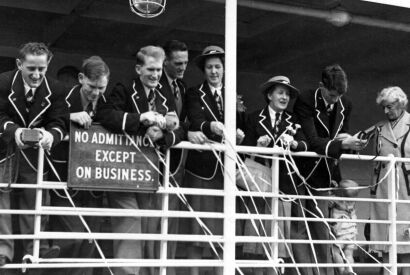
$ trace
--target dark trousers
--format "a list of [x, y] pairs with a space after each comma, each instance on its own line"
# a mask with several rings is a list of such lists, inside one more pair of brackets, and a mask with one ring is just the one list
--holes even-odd
[[[36, 193], [36, 189], [20, 189], [12, 192], [18, 192], [16, 196], [18, 208], [22, 209], [35, 210]], [[33, 170], [22, 156], [19, 159], [17, 181], [19, 183], [29, 183], [34, 184], [36, 183], [37, 173]], [[34, 215], [18, 215], [20, 231], [21, 234], [34, 234]], [[0, 239], [0, 255], [3, 255], [12, 260], [14, 256], [14, 240]], [[5, 214], [0, 216], [0, 236], [4, 234], [12, 234], [13, 232], [12, 228], [11, 215]], [[2, 189], [0, 191], [0, 209], [11, 209], [11, 195], [10, 190]], [[0, 182], [7, 183], [10, 178], [10, 171], [4, 167], [5, 163], [1, 163], [0, 166]], [[23, 240], [23, 244], [24, 254], [33, 254], [33, 240]], [[42, 202], [42, 206], [49, 206], [49, 197], [47, 191], [43, 191]], [[41, 231], [45, 231], [44, 230], [48, 221], [48, 216], [42, 216], [41, 223]], [[48, 240], [40, 241], [40, 249], [45, 249], [49, 248]], [[15, 172], [16, 166], [11, 169]]]
[[[314, 255], [316, 255], [317, 263], [332, 263], [331, 244], [315, 244], [313, 251], [311, 244], [307, 243], [307, 244], [292, 244], [295, 261], [298, 263], [316, 263]], [[296, 239], [309, 240], [308, 230], [309, 229], [312, 240], [329, 240], [330, 236], [329, 227], [322, 221], [308, 222], [308, 229], [303, 221], [292, 222], [293, 231], [291, 229], [291, 235], [292, 239]], [[328, 218], [329, 216], [329, 202], [324, 200], [316, 200], [311, 199], [294, 205], [292, 209], [292, 215], [298, 217], [303, 217], [303, 213], [300, 204], [306, 208], [304, 212], [306, 217], [313, 218], [314, 216]], [[302, 275], [315, 275], [319, 274], [324, 275], [333, 275], [334, 271], [333, 268], [315, 268], [307, 267], [298, 269]], [[318, 196], [327, 196], [328, 192], [312, 192], [312, 194]]]
[[[93, 240], [75, 239], [67, 239], [63, 240], [54, 240], [54, 243], [60, 247], [60, 258], [100, 258], [100, 256], [96, 254], [96, 247]], [[52, 231], [67, 232], [88, 232], [78, 216], [52, 216], [50, 219], [50, 227]], [[70, 193], [76, 207], [89, 207], [96, 208], [102, 206], [102, 194], [86, 191], [75, 191]], [[62, 190], [57, 192], [51, 192], [51, 206], [69, 207], [73, 207]], [[93, 275], [93, 268], [81, 268], [73, 269], [63, 268], [58, 270], [53, 270], [53, 274], [88, 275]], [[91, 232], [95, 233], [100, 231], [101, 221], [101, 217], [83, 216], [83, 217]]]

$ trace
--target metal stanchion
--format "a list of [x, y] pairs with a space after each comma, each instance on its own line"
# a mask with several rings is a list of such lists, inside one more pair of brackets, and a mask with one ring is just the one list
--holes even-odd
[[[37, 176], [37, 180], [36, 182], [37, 186], [41, 185], [43, 181], [44, 161], [44, 150], [40, 147], [38, 150], [38, 157]], [[42, 207], [42, 198], [43, 192], [42, 188], [37, 187], [36, 192], [35, 210], [40, 211]], [[36, 214], [34, 217], [34, 235], [37, 236], [40, 234], [41, 230], [41, 214]], [[40, 244], [40, 240], [38, 239], [34, 239], [33, 244], [33, 256], [35, 260], [39, 259]]]
[[[237, 25], [237, 0], [227, 0], [225, 8], [225, 43], [226, 51], [225, 58], [225, 95], [224, 118], [226, 131], [224, 136], [231, 144], [235, 145], [236, 141], [236, 79]], [[234, 146], [226, 146], [224, 162], [224, 189], [225, 193], [224, 200], [224, 212], [225, 216], [224, 223], [224, 239], [225, 239], [223, 256], [224, 264], [223, 275], [235, 275], [235, 231], [236, 221], [235, 217], [236, 207], [236, 198], [235, 193], [236, 189], [235, 180], [235, 162], [236, 154]]]
[[389, 210], [390, 225], [389, 228], [389, 240], [391, 243], [389, 250], [389, 262], [391, 266], [391, 270], [392, 274], [398, 274], [397, 271], [397, 231], [396, 233], [397, 225], [396, 220], [397, 216], [396, 211], [396, 169], [396, 158], [392, 155], [388, 155], [391, 159], [389, 165], [392, 169], [390, 175], [389, 174], [390, 182], [388, 185], [388, 198], [392, 201], [390, 201], [388, 210]]
[[[170, 171], [169, 173], [170, 165], [170, 150], [168, 149], [166, 153], [165, 159], [166, 163], [164, 174], [163, 182], [164, 190], [167, 191], [169, 188], [169, 179]], [[168, 241], [164, 240], [160, 242], [160, 257], [161, 261], [163, 261], [167, 260], [167, 255]], [[168, 235], [168, 228], [169, 220], [167, 216], [165, 216], [161, 218], [161, 235], [164, 236]], [[169, 194], [166, 192], [162, 195], [162, 210], [165, 215], [169, 210]], [[167, 267], [161, 266], [160, 269], [160, 274], [162, 275], [166, 275], [167, 273]]]

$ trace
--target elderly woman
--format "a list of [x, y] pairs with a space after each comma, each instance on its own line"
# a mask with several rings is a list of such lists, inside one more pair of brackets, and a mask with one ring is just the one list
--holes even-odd
[[[208, 141], [215, 142], [222, 142], [224, 134], [224, 88], [223, 84], [224, 68], [224, 50], [217, 46], [208, 46], [203, 51], [201, 55], [195, 58], [196, 65], [201, 69], [204, 74], [205, 81], [198, 86], [191, 88], [187, 91], [186, 99], [187, 113], [190, 124], [190, 130], [188, 134], [188, 139], [194, 143], [204, 143]], [[184, 185], [188, 187], [207, 189], [223, 189], [223, 176], [221, 165], [212, 151], [207, 151], [189, 150], [186, 163], [186, 174], [184, 180]], [[201, 196], [196, 196], [189, 202], [195, 211], [223, 212], [223, 201], [221, 197]], [[222, 219], [202, 219], [210, 231], [215, 235], [223, 235]], [[188, 248], [188, 257], [197, 259], [201, 257], [205, 247], [210, 247], [209, 243], [199, 242]], [[194, 218], [191, 227], [192, 234], [204, 234], [204, 230]], [[243, 139], [243, 134], [239, 129], [237, 132], [237, 144]], [[200, 274], [198, 268], [192, 268], [190, 275]], [[222, 270], [218, 267], [215, 274], [222, 274]], [[217, 153], [221, 159], [223, 159], [221, 153]], [[218, 251], [222, 257], [222, 251], [218, 250]], [[217, 243], [214, 247], [218, 248]]]
[[[376, 139], [375, 146], [376, 155], [385, 156], [392, 154], [397, 157], [410, 157], [410, 141], [409, 137], [410, 127], [410, 115], [406, 110], [408, 100], [406, 95], [400, 87], [387, 87], [378, 94], [376, 101], [383, 109], [386, 119], [377, 124], [375, 128], [376, 133], [375, 136]], [[409, 172], [410, 164], [397, 164], [396, 171], [392, 170], [391, 173], [396, 173], [396, 188], [399, 200], [410, 200], [410, 195]], [[374, 178], [376, 183], [383, 179], [376, 187], [375, 193], [377, 198], [384, 199], [388, 198], [388, 186], [392, 184], [390, 176], [385, 177], [389, 170], [388, 164], [384, 162], [378, 162], [374, 170], [375, 172]], [[389, 224], [371, 224], [371, 241], [389, 241]], [[371, 219], [384, 220], [388, 220], [388, 208], [386, 203], [373, 203], [371, 206], [370, 214]], [[410, 221], [410, 204], [397, 204], [397, 220]], [[410, 246], [399, 246], [397, 248], [398, 263], [410, 263]], [[410, 224], [397, 224], [397, 241], [406, 242], [410, 240], [408, 232]], [[384, 261], [388, 262], [389, 245], [372, 245], [372, 249], [377, 250], [382, 252]], [[410, 275], [410, 267], [401, 268], [401, 275]], [[384, 274], [389, 274], [389, 271], [385, 270]]]
[[[261, 90], [267, 104], [264, 108], [249, 115], [245, 130], [245, 138], [243, 144], [248, 146], [271, 147], [276, 145], [284, 148], [288, 148], [293, 151], [307, 151], [307, 145], [303, 133], [294, 116], [286, 110], [291, 99], [295, 98], [298, 94], [298, 90], [290, 84], [289, 78], [282, 76], [274, 76], [261, 86]], [[283, 161], [280, 161], [279, 188], [282, 193], [291, 194], [296, 194], [298, 181], [296, 177], [293, 177], [294, 182], [292, 182], [288, 169]], [[262, 245], [253, 243], [246, 243], [243, 248], [243, 252], [250, 258], [265, 258], [266, 256]], [[252, 212], [265, 213], [269, 213], [269, 208], [264, 199], [260, 198], [254, 198], [257, 210], [251, 201], [248, 206]], [[286, 239], [290, 239], [290, 222], [279, 221], [279, 236]], [[291, 203], [279, 200], [279, 216], [291, 216]], [[284, 258], [289, 258], [290, 254], [291, 244], [287, 245], [279, 244], [279, 257]], [[245, 223], [245, 235], [258, 235], [250, 220]], [[259, 235], [264, 236], [264, 232], [271, 232], [270, 227], [271, 222], [264, 222], [265, 231], [259, 222], [255, 221], [258, 226]], [[270, 167], [270, 162], [262, 158], [256, 158], [255, 160]], [[255, 269], [253, 274], [263, 274], [263, 269]]]

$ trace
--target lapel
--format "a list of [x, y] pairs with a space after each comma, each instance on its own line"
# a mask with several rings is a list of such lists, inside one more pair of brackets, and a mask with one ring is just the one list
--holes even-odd
[[267, 106], [263, 109], [262, 109], [259, 115], [259, 122], [258, 120], [259, 125], [263, 130], [261, 131], [260, 136], [262, 136], [266, 134], [272, 139], [273, 142], [274, 138], [274, 130], [272, 126], [271, 119], [269, 112], [269, 106]]
[[[148, 100], [145, 91], [141, 82], [138, 78], [134, 79], [132, 87], [133, 93], [131, 96], [136, 112], [140, 114], [149, 111], [148, 102]], [[159, 83], [157, 87], [155, 89], [156, 99], [155, 103], [157, 108], [157, 112], [158, 112], [164, 115], [168, 112], [167, 100], [166, 98], [161, 92], [162, 85]]]
[[158, 85], [155, 89], [156, 97], [155, 101], [157, 112], [162, 114], [165, 115], [169, 110], [168, 106], [167, 99], [164, 95], [162, 91], [161, 91], [163, 87], [160, 82]]
[[70, 112], [70, 113], [79, 112], [83, 111], [83, 104], [81, 98], [80, 90], [81, 86], [79, 85], [75, 85], [70, 91], [66, 97], [66, 101], [68, 105]]
[[207, 82], [205, 82], [199, 87], [200, 95], [201, 99], [206, 108], [213, 118], [217, 121], [221, 120], [216, 118], [219, 116], [218, 115], [218, 111], [217, 104], [214, 98]]
[[26, 118], [26, 109], [24, 85], [20, 70], [17, 70], [14, 75], [12, 80], [11, 89], [9, 97], [8, 96], [9, 101], [18, 115], [22, 123], [25, 127], [27, 127]]
[[[397, 142], [398, 141], [409, 131], [410, 117], [409, 112], [408, 114], [405, 110], [403, 116], [397, 124], [395, 128], [393, 129], [393, 133], [396, 138]], [[390, 123], [389, 124], [390, 126]]]
[[136, 113], [140, 114], [149, 111], [148, 106], [147, 95], [146, 97], [145, 91], [139, 79], [137, 77], [133, 82], [132, 87], [133, 93], [131, 96]]
[[391, 125], [389, 121], [385, 121], [385, 122], [380, 128], [380, 136], [384, 138], [390, 142], [397, 145], [397, 141], [395, 136], [391, 127]]
[[287, 127], [292, 126], [293, 123], [291, 121], [292, 116], [287, 112], [285, 111], [283, 111], [281, 120], [279, 126], [279, 134], [280, 134], [284, 133], [287, 129]]
[[344, 114], [345, 108], [341, 99], [340, 97], [336, 105], [336, 109], [335, 122], [332, 133], [331, 137], [336, 137], [340, 131], [343, 126], [343, 123], [345, 116]]
[[328, 115], [327, 117], [326, 110], [324, 100], [321, 95], [320, 89], [318, 88], [315, 92], [314, 96], [315, 100], [315, 104], [314, 107], [316, 112], [316, 116], [318, 120], [324, 129], [325, 129], [329, 136], [330, 136], [330, 132], [328, 128], [329, 122]]
[[29, 123], [28, 127], [35, 127], [41, 123], [41, 117], [51, 105], [51, 103], [49, 99], [52, 93], [49, 87], [48, 80], [47, 82], [47, 77], [44, 77], [44, 79], [40, 86], [36, 89], [34, 100], [35, 98], [35, 100], [29, 111], [28, 117], [29, 117], [28, 121]]

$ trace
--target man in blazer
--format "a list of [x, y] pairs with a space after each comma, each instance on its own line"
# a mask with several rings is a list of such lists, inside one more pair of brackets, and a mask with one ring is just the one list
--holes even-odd
[[[339, 182], [341, 178], [337, 160], [345, 150], [361, 150], [366, 143], [348, 134], [349, 119], [352, 107], [350, 101], [344, 96], [347, 91], [347, 76], [339, 64], [326, 66], [322, 73], [322, 79], [317, 89], [302, 92], [294, 105], [294, 111], [298, 118], [308, 142], [309, 148], [322, 156], [314, 159], [308, 158], [301, 163], [301, 168], [305, 176], [310, 175], [307, 181], [306, 190], [316, 196], [326, 196], [329, 192], [316, 189], [332, 187], [331, 181]], [[320, 200], [305, 200], [306, 209], [312, 212], [304, 214], [308, 217], [317, 217], [328, 218], [328, 201]], [[308, 244], [294, 244], [295, 261], [302, 263], [314, 263], [313, 248]], [[312, 239], [330, 239], [330, 229], [326, 222], [309, 222], [309, 228]], [[331, 245], [325, 244], [323, 245], [314, 245], [318, 263], [331, 263]], [[333, 274], [333, 268], [301, 268], [302, 274], [313, 274], [320, 270], [320, 274]], [[296, 223], [298, 235], [293, 238], [308, 239], [307, 232], [304, 222]], [[298, 215], [302, 216], [302, 208], [297, 206]]]
[[[189, 124], [185, 121], [187, 117], [185, 99], [186, 89], [186, 85], [183, 80], [185, 71], [188, 63], [188, 49], [185, 43], [177, 40], [171, 40], [166, 42], [163, 48], [165, 52], [165, 57], [163, 69], [163, 73], [160, 80], [162, 87], [161, 91], [166, 94], [174, 95], [173, 96], [176, 112], [180, 121], [180, 125], [184, 128], [187, 133]], [[171, 185], [175, 185], [174, 180], [177, 185], [181, 186], [185, 170], [185, 162], [184, 151], [181, 149], [172, 149], [170, 159], [170, 181]], [[174, 218], [169, 220], [168, 227], [168, 234], [178, 234], [179, 220]], [[168, 242], [168, 259], [174, 259], [176, 254], [177, 242]], [[170, 196], [169, 205], [169, 209], [174, 211], [179, 210], [179, 198], [176, 196]], [[175, 274], [175, 269], [168, 269], [168, 274]], [[157, 256], [159, 256], [159, 249], [157, 252]]]
[[[96, 113], [98, 99], [104, 96], [109, 80], [110, 71], [106, 63], [98, 56], [92, 56], [84, 60], [80, 71], [77, 76], [78, 81], [80, 84], [73, 87], [69, 92], [66, 98], [70, 113], [70, 121], [86, 129], [90, 128]], [[59, 245], [61, 249], [60, 257], [67, 258], [93, 258], [95, 253], [95, 244], [86, 240], [77, 239], [75, 240], [55, 240], [54, 243]], [[67, 181], [68, 164], [69, 156], [69, 142], [62, 142], [52, 150], [52, 164], [54, 169], [50, 172], [50, 176], [51, 180], [60, 181]], [[55, 231], [72, 232], [85, 232], [84, 226], [77, 216], [52, 216], [50, 219], [50, 228]], [[102, 207], [102, 195], [91, 191], [75, 191], [70, 193], [72, 199], [77, 207]], [[67, 207], [71, 207], [71, 204], [63, 192], [58, 192], [58, 189], [51, 193], [51, 204], [54, 206]], [[92, 274], [93, 268], [87, 268], [69, 269], [63, 268], [59, 270], [53, 270], [53, 274]], [[85, 217], [87, 224], [92, 232], [100, 232], [100, 217]]]
[[[116, 84], [106, 101], [100, 100], [97, 113], [97, 120], [109, 130], [119, 133], [127, 133], [133, 135], [146, 135], [160, 147], [169, 147], [183, 140], [186, 136], [183, 126], [173, 131], [163, 131], [156, 126], [158, 116], [163, 117], [166, 113], [176, 111], [173, 94], [162, 90], [162, 86], [159, 82], [161, 78], [165, 54], [162, 48], [153, 46], [145, 46], [137, 54], [137, 63], [135, 68], [137, 76], [130, 85]], [[121, 192], [109, 192], [109, 202], [113, 207], [131, 209], [159, 209], [159, 200], [154, 194]], [[123, 217], [119, 218], [112, 218], [113, 232], [125, 233], [157, 232], [158, 224], [158, 219], [151, 218], [143, 220], [139, 217]], [[119, 258], [143, 258], [142, 241], [119, 240], [114, 242], [114, 257]], [[139, 269], [134, 267], [119, 268], [114, 274], [138, 274]], [[155, 256], [153, 242], [145, 242], [146, 258], [151, 258]]]
[[[37, 171], [38, 146], [48, 151], [59, 143], [67, 132], [68, 116], [68, 109], [64, 97], [66, 93], [65, 88], [55, 80], [45, 76], [52, 54], [43, 43], [31, 42], [20, 47], [19, 56], [16, 60], [18, 70], [7, 72], [0, 74], [0, 163], [1, 169], [0, 182], [7, 183], [35, 183]], [[24, 189], [18, 195], [18, 209], [34, 209], [36, 189]], [[0, 266], [12, 260], [14, 255], [14, 241], [0, 239]], [[20, 230], [21, 234], [34, 234], [34, 216], [19, 215]], [[49, 247], [48, 242], [40, 242], [40, 257], [58, 257], [59, 247]], [[0, 215], [0, 234], [12, 234], [11, 215]], [[0, 193], [0, 209], [10, 209], [10, 190], [3, 188]], [[23, 241], [25, 254], [33, 254], [32, 241]], [[48, 192], [43, 192], [43, 205], [48, 205], [49, 201]], [[44, 230], [47, 217], [43, 216], [42, 226]]]

